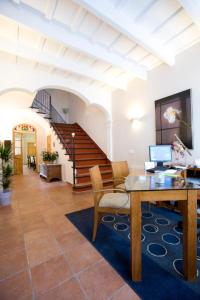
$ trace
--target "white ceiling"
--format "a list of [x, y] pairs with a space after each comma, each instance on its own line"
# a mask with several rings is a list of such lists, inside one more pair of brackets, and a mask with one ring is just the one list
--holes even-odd
[[170, 65], [176, 64], [176, 55], [200, 41], [200, 1], [194, 0], [73, 0], [0, 0], [0, 59], [7, 60], [12, 63], [40, 70], [74, 80], [78, 84], [83, 84], [88, 87], [105, 88], [112, 90], [117, 88], [126, 89], [128, 83], [135, 78], [147, 79], [148, 71], [163, 63]]

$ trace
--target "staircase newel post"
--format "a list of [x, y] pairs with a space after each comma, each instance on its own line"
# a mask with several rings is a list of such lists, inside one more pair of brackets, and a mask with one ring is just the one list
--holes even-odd
[[75, 185], [75, 166], [76, 168], [75, 163], [75, 132], [74, 132], [70, 134], [72, 135], [72, 151], [73, 165], [73, 185]]

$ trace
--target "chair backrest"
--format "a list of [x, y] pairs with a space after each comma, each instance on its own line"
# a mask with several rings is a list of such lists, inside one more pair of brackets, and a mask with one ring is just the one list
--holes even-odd
[[[94, 196], [96, 201], [99, 201], [104, 193], [102, 192], [103, 188], [103, 183], [102, 178], [99, 167], [98, 165], [95, 166], [89, 169], [90, 176], [92, 185], [93, 192], [95, 192]], [[100, 191], [101, 189], [101, 192], [97, 192]]]
[[103, 183], [102, 178], [99, 167], [98, 165], [95, 166], [89, 169], [90, 176], [92, 185], [93, 192], [94, 191], [102, 190], [103, 188]]
[[124, 182], [124, 177], [127, 177], [129, 174], [128, 164], [127, 161], [116, 161], [111, 163], [113, 176], [114, 183], [114, 187], [115, 186]]

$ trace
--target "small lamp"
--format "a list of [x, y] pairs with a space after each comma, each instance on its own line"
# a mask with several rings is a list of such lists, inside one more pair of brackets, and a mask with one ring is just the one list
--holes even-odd
[[139, 128], [141, 124], [141, 118], [133, 118], [131, 119], [132, 125], [134, 128]]
[[72, 132], [71, 134], [73, 139], [75, 136], [75, 132]]

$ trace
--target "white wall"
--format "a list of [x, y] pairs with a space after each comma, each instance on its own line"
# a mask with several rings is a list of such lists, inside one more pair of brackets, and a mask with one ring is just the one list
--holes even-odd
[[97, 107], [93, 105], [86, 105], [81, 99], [74, 95], [71, 95], [70, 98], [69, 106], [70, 112], [69, 116], [70, 122], [71, 123], [77, 122], [89, 135], [96, 143], [105, 153], [108, 153], [108, 149], [107, 126], [107, 117], [106, 113], [101, 110]]
[[[187, 50], [176, 57], [176, 62], [174, 66], [170, 67], [164, 64], [150, 72], [147, 81], [136, 80], [129, 84], [127, 91], [114, 91], [112, 98], [113, 128], [113, 160], [128, 159], [130, 167], [134, 167], [136, 168], [143, 167], [144, 161], [148, 160], [148, 146], [155, 143], [155, 116], [154, 101], [161, 98], [168, 96], [187, 89], [192, 89], [192, 111], [193, 143], [194, 147], [193, 154], [193, 158], [200, 158], [200, 141], [199, 137], [200, 119], [200, 43]], [[142, 118], [138, 128], [134, 128], [131, 123], [130, 120], [134, 115], [143, 117]]]

